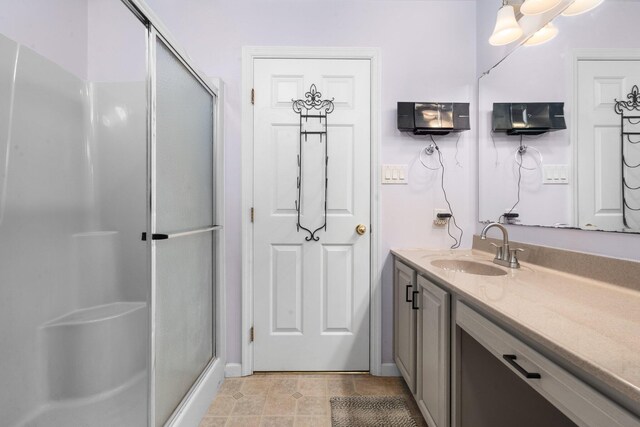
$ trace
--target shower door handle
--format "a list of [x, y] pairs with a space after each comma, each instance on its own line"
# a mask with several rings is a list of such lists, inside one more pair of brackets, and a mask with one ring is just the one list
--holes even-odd
[[[168, 234], [164, 234], [154, 233], [152, 235], [152, 240], [165, 240], [173, 238], [182, 237], [203, 233], [222, 229], [222, 225], [213, 225], [213, 226], [192, 230], [187, 231]], [[143, 231], [142, 236], [142, 240], [145, 241], [147, 240], [147, 233]]]
[[[153, 233], [152, 236], [151, 240], [165, 240], [169, 238], [167, 234], [165, 234]], [[143, 231], [141, 239], [142, 241], [146, 241], [147, 239], [147, 233]]]

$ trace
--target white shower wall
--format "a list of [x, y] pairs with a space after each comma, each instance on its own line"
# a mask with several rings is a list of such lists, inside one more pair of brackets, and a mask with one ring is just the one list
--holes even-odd
[[[93, 414], [60, 410], [56, 405], [62, 403], [75, 411], [78, 397], [98, 403], [100, 393], [137, 388], [142, 397], [121, 412], [143, 424], [146, 416], [145, 381], [148, 336], [146, 306], [148, 287], [146, 244], [141, 241], [141, 233], [146, 230], [146, 99], [145, 29], [120, 2], [95, 1], [0, 2], [0, 325], [0, 412], [2, 425], [51, 425], [71, 419], [81, 422], [83, 416], [99, 416], [100, 405], [92, 406]], [[102, 55], [119, 64], [120, 70], [104, 67], [93, 73], [95, 80], [87, 79], [90, 60]], [[68, 366], [89, 372], [100, 371], [97, 375], [59, 375]], [[139, 57], [122, 68], [118, 55]], [[123, 37], [106, 40], [120, 29], [133, 28]], [[118, 20], [118, 28], [106, 28], [110, 16]], [[88, 16], [93, 13], [94, 29], [88, 30]], [[19, 23], [32, 22], [32, 30]], [[49, 414], [39, 419], [38, 413]]]
[[[84, 129], [76, 125], [86, 120], [85, 87], [82, 80], [27, 48], [0, 36], [0, 50], [16, 52], [12, 56], [0, 55], [0, 64], [3, 92], [12, 95], [0, 97], [3, 107], [2, 127], [0, 150], [2, 154], [1, 174], [0, 273], [0, 324], [12, 326], [2, 328], [0, 376], [0, 412], [9, 427], [44, 403], [46, 386], [38, 329], [44, 323], [66, 313], [77, 306], [78, 284], [73, 281], [72, 264], [73, 234], [79, 232], [78, 225], [84, 223], [88, 211], [86, 154]], [[34, 125], [34, 118], [42, 118], [38, 125]], [[15, 58], [19, 54], [16, 67]]]
[[93, 127], [93, 138], [96, 204], [95, 213], [99, 220], [100, 228], [104, 230], [118, 230], [121, 236], [116, 243], [116, 249], [119, 256], [118, 301], [142, 301], [147, 299], [148, 289], [147, 270], [140, 267], [147, 264], [145, 246], [141, 239], [141, 234], [146, 228], [146, 164], [141, 164], [139, 159], [146, 159], [146, 128], [147, 124], [146, 91], [146, 81], [130, 81], [128, 82], [100, 82], [91, 84], [92, 89], [94, 110]]

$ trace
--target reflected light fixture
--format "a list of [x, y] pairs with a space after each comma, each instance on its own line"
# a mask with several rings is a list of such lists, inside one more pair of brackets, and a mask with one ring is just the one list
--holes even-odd
[[558, 6], [563, 0], [525, 0], [520, 9], [520, 12], [524, 15], [537, 15], [545, 13]]
[[582, 14], [592, 10], [598, 6], [603, 3], [604, 0], [576, 0], [568, 7], [562, 13], [563, 16], [574, 16]]
[[550, 22], [539, 30], [527, 40], [524, 44], [527, 46], [533, 46], [542, 44], [547, 42], [551, 40], [557, 36], [560, 30], [551, 22]]
[[517, 40], [523, 35], [523, 31], [516, 20], [514, 8], [505, 1], [503, 1], [503, 6], [499, 9], [496, 22], [493, 33], [489, 39], [489, 43], [494, 46], [499, 46], [508, 44]]

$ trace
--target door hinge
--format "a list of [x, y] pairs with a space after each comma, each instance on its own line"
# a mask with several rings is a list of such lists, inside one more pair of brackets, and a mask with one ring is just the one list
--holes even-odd
[[250, 219], [253, 224], [254, 221], [254, 209], [255, 208], [251, 207], [250, 212]]
[[250, 329], [250, 334], [249, 332], [250, 337], [248, 338], [250, 338], [250, 342], [254, 342], [254, 329], [253, 325]]
[[254, 105], [255, 103], [255, 89], [252, 88], [251, 91], [251, 104]]

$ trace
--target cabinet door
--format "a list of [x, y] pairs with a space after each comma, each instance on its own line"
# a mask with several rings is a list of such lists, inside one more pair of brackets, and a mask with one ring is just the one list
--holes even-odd
[[429, 426], [440, 427], [448, 427], [450, 415], [450, 377], [449, 373], [450, 365], [450, 295], [445, 291], [422, 277], [418, 277], [417, 281], [420, 293], [417, 336], [418, 334], [417, 385], [416, 400]]
[[412, 299], [419, 297], [413, 292], [417, 290], [416, 281], [416, 275], [415, 271], [403, 264], [396, 261], [395, 265], [394, 284], [394, 345], [395, 361], [398, 368], [402, 374], [410, 390], [415, 394], [416, 386], [415, 376], [416, 366], [416, 310], [412, 309]]

